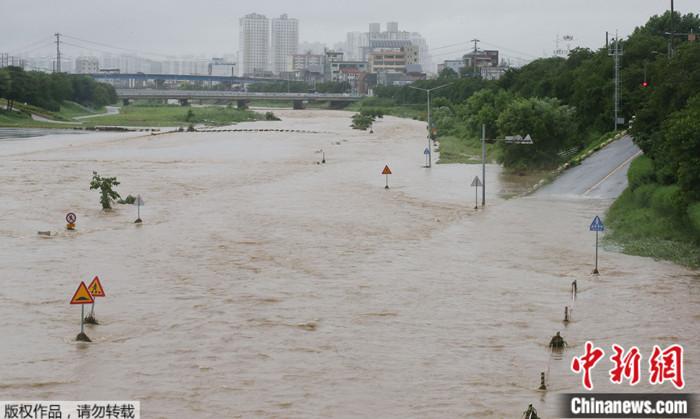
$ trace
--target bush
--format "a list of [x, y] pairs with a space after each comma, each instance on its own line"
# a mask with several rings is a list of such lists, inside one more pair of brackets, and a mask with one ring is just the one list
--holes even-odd
[[660, 185], [653, 183], [648, 184], [644, 184], [633, 190], [630, 188], [634, 201], [638, 206], [643, 207], [650, 207], [651, 198], [653, 194]]
[[120, 184], [115, 177], [102, 177], [97, 174], [97, 172], [93, 171], [93, 178], [90, 185], [90, 190], [99, 189], [101, 195], [100, 199], [103, 209], [111, 209], [111, 202], [121, 198], [117, 192], [112, 189]]
[[126, 198], [122, 199], [118, 199], [117, 202], [120, 204], [130, 204], [128, 205], [134, 204], [134, 203], [136, 200], [137, 199], [133, 196], [129, 194]]
[[268, 121], [279, 121], [282, 120], [278, 117], [272, 112], [269, 112], [269, 111], [265, 113], [265, 120]]
[[649, 157], [642, 155], [634, 160], [631, 164], [628, 171], [628, 177], [629, 185], [633, 190], [644, 184], [652, 183], [656, 181], [654, 169], [654, 162]]
[[682, 217], [686, 207], [684, 204], [681, 189], [678, 185], [669, 185], [667, 186], [662, 186], [656, 189], [651, 196], [651, 206], [658, 214], [670, 215], [675, 214]]
[[366, 130], [371, 127], [375, 119], [374, 117], [363, 113], [359, 113], [352, 116], [352, 121], [351, 128], [361, 130]]
[[700, 234], [700, 202], [696, 202], [688, 206], [687, 213], [691, 226], [694, 228], [696, 233]]

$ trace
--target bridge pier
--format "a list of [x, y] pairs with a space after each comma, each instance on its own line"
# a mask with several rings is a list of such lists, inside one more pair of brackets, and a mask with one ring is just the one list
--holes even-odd
[[189, 100], [187, 99], [179, 99], [179, 102], [181, 106], [189, 106]]
[[346, 101], [330, 101], [329, 104], [330, 109], [334, 109], [336, 110], [343, 109], [348, 106], [350, 102]]
[[240, 110], [244, 110], [248, 108], [248, 106], [249, 100], [237, 100], [237, 108]]
[[305, 108], [304, 101], [302, 100], [294, 100], [293, 103], [293, 109], [298, 110], [306, 109]]

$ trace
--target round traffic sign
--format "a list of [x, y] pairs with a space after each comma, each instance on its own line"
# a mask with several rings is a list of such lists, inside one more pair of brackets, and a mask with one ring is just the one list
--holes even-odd
[[74, 213], [71, 212], [67, 214], [65, 220], [70, 224], [76, 223], [75, 222], [77, 217], [76, 216]]

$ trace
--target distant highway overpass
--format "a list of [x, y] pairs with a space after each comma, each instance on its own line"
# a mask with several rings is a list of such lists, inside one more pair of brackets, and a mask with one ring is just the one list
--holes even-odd
[[330, 102], [331, 107], [341, 108], [350, 103], [360, 100], [364, 96], [345, 94], [303, 93], [264, 93], [231, 91], [191, 90], [145, 89], [116, 89], [117, 97], [127, 104], [132, 100], [178, 100], [183, 106], [194, 100], [205, 100], [236, 101], [239, 108], [245, 108], [251, 100], [265, 100], [292, 101], [295, 109], [302, 109], [305, 102]]
[[112, 73], [107, 72], [101, 73], [90, 74], [91, 77], [100, 81], [117, 81], [128, 82], [133, 85], [135, 82], [156, 81], [177, 81], [200, 82], [212, 82], [234, 84], [261, 83], [280, 81], [283, 79], [271, 78], [258, 78], [230, 76], [204, 75], [189, 75], [167, 74], [133, 73]]

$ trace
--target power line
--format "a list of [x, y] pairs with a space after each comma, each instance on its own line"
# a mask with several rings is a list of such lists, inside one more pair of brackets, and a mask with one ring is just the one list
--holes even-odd
[[138, 51], [138, 50], [119, 47], [103, 43], [88, 40], [68, 35], [63, 34], [63, 36], [72, 39], [76, 41], [83, 42], [96, 45], [107, 48], [129, 52], [135, 54], [156, 56], [169, 58], [173, 56], [172, 55], [143, 51]]
[[43, 38], [43, 39], [33, 42], [22, 47], [14, 50], [10, 50], [9, 52], [15, 54], [22, 53], [26, 50], [30, 48], [34, 49], [35, 45], [40, 44], [44, 44], [49, 43], [53, 44], [53, 39], [49, 38]]
[[508, 51], [516, 53], [521, 55], [528, 56], [534, 59], [541, 58], [541, 57], [530, 54], [525, 52], [507, 48], [491, 43], [485, 41], [481, 41], [482, 44], [490, 45], [491, 46], [499, 49], [500, 50]]

